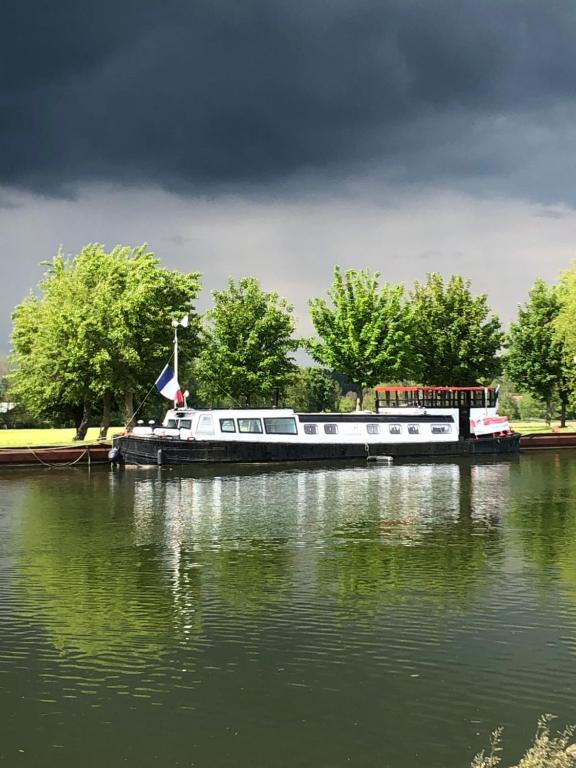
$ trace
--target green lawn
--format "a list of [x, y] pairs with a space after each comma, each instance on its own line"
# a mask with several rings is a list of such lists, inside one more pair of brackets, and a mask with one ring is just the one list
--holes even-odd
[[[553, 429], [558, 429], [560, 421], [556, 420], [553, 421], [550, 428], [543, 419], [534, 419], [533, 420], [517, 421], [511, 421], [511, 425], [514, 430], [521, 433], [549, 432]], [[560, 431], [576, 431], [576, 422], [568, 420], [566, 429]]]
[[[0, 447], [49, 445], [60, 444], [72, 444], [75, 431], [72, 427], [63, 429], [0, 429]], [[99, 427], [89, 428], [85, 442], [96, 442], [98, 435]], [[116, 432], [122, 431], [123, 427], [114, 426], [109, 429], [109, 437]]]

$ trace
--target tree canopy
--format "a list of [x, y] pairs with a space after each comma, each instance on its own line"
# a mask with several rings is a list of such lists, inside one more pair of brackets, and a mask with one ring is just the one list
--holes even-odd
[[[172, 331], [170, 325], [172, 317], [190, 310], [190, 302], [199, 293], [198, 273], [184, 274], [161, 267], [157, 258], [143, 245], [138, 247], [118, 246], [108, 252], [100, 244], [88, 244], [75, 257], [67, 258], [60, 252], [49, 264], [39, 285], [40, 295], [30, 295], [15, 309], [12, 340], [15, 369], [13, 380], [13, 394], [35, 416], [73, 416], [83, 409], [85, 422], [96, 403], [109, 405], [112, 397], [126, 403], [126, 411], [132, 411], [132, 394], [150, 388], [154, 371], [160, 371], [170, 354]], [[184, 345], [194, 344], [197, 335], [188, 332]]]
[[299, 367], [286, 393], [286, 403], [297, 411], [308, 412], [338, 411], [341, 394], [341, 388], [330, 372], [316, 366]]
[[0, 400], [3, 400], [5, 398], [8, 388], [8, 382], [9, 364], [7, 356], [3, 355], [0, 355]]
[[[568, 363], [565, 339], [570, 338], [573, 321], [564, 325], [565, 313], [562, 317], [561, 293], [557, 287], [549, 287], [543, 280], [537, 279], [530, 291], [528, 300], [524, 307], [518, 306], [518, 320], [511, 324], [508, 335], [508, 350], [505, 360], [505, 367], [508, 374], [521, 390], [529, 393], [545, 403], [548, 421], [551, 417], [553, 396], [558, 395], [562, 405], [562, 417], [565, 422], [565, 413], [570, 391], [570, 369], [575, 366]], [[559, 332], [557, 325], [566, 329], [564, 333]]]
[[446, 285], [439, 273], [430, 273], [425, 283], [415, 283], [408, 300], [409, 322], [411, 333], [409, 370], [412, 378], [422, 384], [463, 386], [490, 383], [501, 370], [501, 363], [498, 353], [504, 341], [504, 336], [498, 318], [490, 312], [485, 294], [473, 297], [470, 290], [470, 282], [459, 276], [452, 276]]
[[295, 368], [289, 353], [297, 348], [298, 344], [294, 337], [294, 323], [292, 307], [275, 293], [265, 292], [254, 277], [245, 277], [236, 281], [229, 279], [225, 290], [212, 292], [214, 304], [204, 317], [203, 330], [203, 346], [195, 368], [200, 387], [200, 395], [211, 404], [224, 403], [257, 405], [269, 401], [275, 388], [283, 389], [292, 378]]
[[401, 374], [407, 347], [407, 329], [402, 301], [403, 287], [379, 283], [380, 274], [349, 269], [343, 274], [336, 266], [332, 285], [328, 291], [329, 302], [321, 298], [312, 299], [309, 303], [312, 321], [319, 338], [307, 340], [307, 349], [317, 362], [349, 377], [356, 387], [360, 405], [363, 389], [394, 378]]
[[576, 262], [574, 262], [571, 268], [563, 271], [557, 288], [558, 296], [558, 310], [556, 318], [554, 320], [554, 331], [557, 339], [562, 345], [565, 358], [573, 362], [576, 358], [576, 324], [573, 319], [576, 318]]

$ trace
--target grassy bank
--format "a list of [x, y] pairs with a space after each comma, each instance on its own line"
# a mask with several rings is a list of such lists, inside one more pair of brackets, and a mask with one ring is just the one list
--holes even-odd
[[[550, 428], [543, 419], [530, 419], [532, 420], [520, 421], [512, 421], [511, 425], [514, 430], [521, 433], [528, 433], [549, 432], [560, 428], [560, 421], [553, 421]], [[562, 432], [567, 431], [576, 431], [576, 421], [569, 421], [566, 428], [561, 430]]]
[[[63, 429], [0, 429], [0, 448], [5, 447], [50, 445], [61, 444], [72, 444], [75, 431], [73, 428], [65, 428]], [[96, 442], [99, 431], [99, 427], [95, 427], [88, 430], [85, 442]], [[109, 429], [109, 436], [123, 429], [124, 428], [116, 426]]]

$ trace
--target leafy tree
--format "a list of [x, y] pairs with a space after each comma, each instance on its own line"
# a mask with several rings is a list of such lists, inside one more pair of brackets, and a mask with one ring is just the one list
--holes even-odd
[[519, 306], [517, 322], [511, 324], [508, 336], [508, 352], [505, 359], [505, 367], [509, 376], [521, 390], [530, 394], [546, 404], [546, 418], [549, 423], [552, 417], [553, 400], [556, 394], [560, 400], [562, 426], [565, 426], [567, 405], [570, 393], [570, 367], [567, 362], [567, 355], [563, 339], [556, 330], [556, 326], [561, 308], [560, 295], [557, 287], [550, 287], [542, 280], [538, 278], [530, 291], [528, 300], [524, 307]]
[[4, 400], [6, 397], [8, 389], [8, 381], [9, 365], [8, 358], [4, 355], [0, 355], [0, 401]]
[[289, 386], [286, 395], [286, 402], [297, 411], [308, 412], [337, 411], [341, 393], [340, 385], [330, 374], [330, 372], [316, 366], [298, 368], [293, 381]]
[[0, 355], [0, 426], [8, 426], [10, 419], [10, 411], [8, 410], [10, 397], [9, 394], [9, 381], [8, 377], [9, 371], [9, 364], [7, 356], [3, 355]]
[[[40, 296], [30, 295], [15, 309], [12, 341], [15, 372], [13, 378], [13, 395], [36, 416], [76, 417], [78, 439], [83, 439], [94, 407], [98, 405], [103, 408], [102, 431], [104, 435], [109, 423], [112, 400], [124, 403], [126, 422], [133, 416], [133, 395], [150, 389], [152, 371], [159, 371], [169, 357], [171, 348], [171, 318], [189, 310], [189, 301], [197, 295], [199, 284], [197, 273], [183, 274], [160, 267], [158, 259], [143, 245], [136, 248], [118, 246], [108, 253], [100, 244], [89, 244], [70, 260], [59, 253], [50, 264], [40, 284]], [[192, 333], [185, 334], [184, 347], [193, 345], [196, 338], [193, 322]]]
[[246, 277], [236, 281], [229, 279], [226, 290], [212, 292], [215, 305], [206, 313], [203, 332], [203, 347], [195, 367], [200, 393], [205, 399], [253, 405], [269, 401], [275, 388], [283, 389], [292, 378], [296, 366], [288, 354], [297, 348], [297, 341], [293, 338], [294, 324], [292, 307], [276, 294], [264, 292], [254, 277]]
[[567, 377], [567, 389], [573, 392], [575, 388], [576, 380], [576, 329], [574, 321], [576, 314], [576, 261], [571, 268], [563, 272], [557, 288], [557, 294], [559, 302], [558, 314], [553, 322], [556, 342], [562, 346], [564, 372]]
[[430, 273], [425, 283], [416, 282], [409, 296], [410, 327], [412, 335], [410, 367], [413, 379], [423, 384], [464, 386], [490, 383], [500, 370], [501, 364], [498, 353], [505, 339], [498, 318], [490, 313], [485, 293], [475, 297], [470, 293], [470, 283], [459, 276], [452, 276], [446, 285], [439, 273]]
[[331, 305], [321, 298], [315, 298], [309, 302], [312, 321], [319, 338], [307, 340], [306, 347], [316, 361], [348, 377], [357, 389], [357, 407], [362, 407], [363, 389], [394, 378], [401, 372], [407, 343], [406, 326], [402, 302], [403, 286], [391, 286], [387, 283], [379, 284], [379, 272], [372, 274], [368, 271], [347, 270], [343, 275], [337, 266], [334, 271], [334, 280], [328, 292]]

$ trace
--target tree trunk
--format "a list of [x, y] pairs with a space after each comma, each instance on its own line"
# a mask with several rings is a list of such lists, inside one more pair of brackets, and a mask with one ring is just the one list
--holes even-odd
[[111, 416], [111, 412], [112, 394], [109, 390], [104, 394], [103, 408], [99, 434], [99, 438], [104, 439], [106, 438], [108, 430], [110, 426]]
[[132, 391], [128, 391], [125, 393], [124, 404], [124, 424], [127, 429], [131, 430], [134, 425], [134, 396]]
[[564, 394], [561, 397], [561, 419], [560, 428], [566, 428], [567, 408], [567, 398]]
[[88, 429], [92, 410], [91, 404], [85, 399], [83, 406], [83, 410], [76, 427], [76, 434], [73, 439], [76, 441], [80, 441], [84, 440]]
[[546, 404], [546, 412], [545, 419], [548, 426], [550, 426], [552, 418], [552, 406], [551, 399], [547, 399]]
[[362, 410], [363, 402], [363, 396], [364, 392], [363, 387], [359, 387], [357, 391], [356, 404], [356, 411], [358, 411]]

